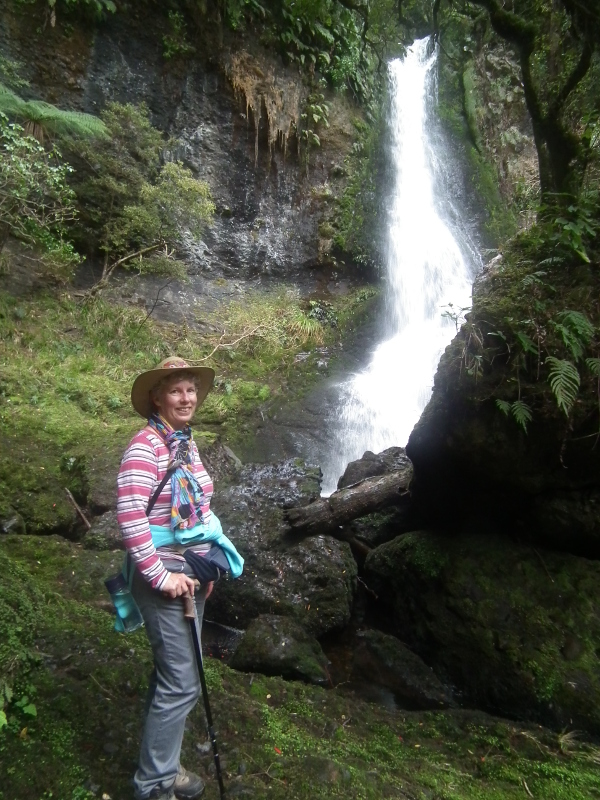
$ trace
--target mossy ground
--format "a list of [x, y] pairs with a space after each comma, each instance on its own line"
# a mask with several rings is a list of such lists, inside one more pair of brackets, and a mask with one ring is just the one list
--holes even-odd
[[0, 433], [5, 444], [0, 454], [0, 492], [3, 518], [10, 516], [5, 507], [18, 511], [25, 521], [28, 533], [70, 531], [78, 519], [63, 490], [68, 487], [79, 502], [85, 504], [91, 481], [90, 456], [97, 456], [115, 470], [128, 439], [140, 425], [140, 420], [130, 406], [129, 393], [134, 376], [174, 352], [188, 359], [216, 368], [215, 386], [196, 418], [196, 437], [210, 442], [218, 434], [231, 444], [253, 430], [253, 419], [262, 405], [301, 384], [305, 387], [317, 378], [316, 355], [298, 364], [293, 359], [300, 350], [314, 352], [317, 346], [334, 346], [342, 332], [367, 307], [372, 291], [366, 288], [331, 303], [303, 303], [295, 292], [283, 289], [278, 293], [250, 296], [215, 313], [214, 326], [220, 331], [210, 337], [186, 327], [156, 323], [142, 310], [111, 305], [100, 300], [86, 303], [67, 294], [39, 293], [23, 299], [0, 293]]
[[[587, 742], [469, 711], [427, 712], [388, 711], [338, 689], [324, 690], [278, 679], [234, 672], [220, 662], [207, 659], [206, 670], [228, 789], [257, 798], [413, 798], [422, 800], [494, 800], [530, 796], [556, 800], [587, 800], [600, 795], [596, 750]], [[58, 537], [8, 536], [0, 539], [0, 559], [5, 579], [0, 592], [1, 638], [11, 637], [15, 654], [20, 647], [29, 656], [11, 676], [13, 695], [7, 710], [8, 724], [0, 733], [0, 799], [5, 800], [87, 800], [97, 797], [125, 800], [132, 796], [130, 780], [135, 766], [144, 696], [152, 660], [143, 630], [127, 637], [114, 633], [111, 616], [97, 604], [105, 596], [101, 581], [122, 557], [117, 553], [93, 553]], [[194, 744], [206, 741], [201, 710], [194, 712], [184, 745], [184, 764], [206, 777], [208, 800], [219, 797], [209, 757], [200, 755]], [[35, 705], [35, 717], [18, 706], [24, 696]], [[10, 657], [3, 651], [2, 675], [9, 675]]]

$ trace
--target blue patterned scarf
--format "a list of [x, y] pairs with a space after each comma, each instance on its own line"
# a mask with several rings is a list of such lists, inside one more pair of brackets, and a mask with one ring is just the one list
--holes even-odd
[[159, 414], [154, 413], [150, 416], [148, 423], [149, 427], [153, 428], [164, 441], [169, 451], [168, 469], [177, 466], [171, 477], [172, 504], [170, 530], [194, 528], [202, 520], [200, 507], [203, 499], [203, 491], [192, 470], [193, 462], [193, 455], [192, 432], [189, 425], [177, 431], [173, 430]]

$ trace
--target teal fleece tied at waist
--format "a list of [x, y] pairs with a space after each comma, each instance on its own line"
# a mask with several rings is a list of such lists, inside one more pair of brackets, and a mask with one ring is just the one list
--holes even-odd
[[153, 543], [156, 548], [175, 544], [191, 546], [207, 542], [213, 542], [222, 548], [228, 560], [233, 578], [239, 577], [243, 570], [244, 560], [228, 537], [223, 533], [221, 523], [213, 512], [208, 523], [200, 523], [191, 529], [175, 530], [165, 526], [149, 525]]

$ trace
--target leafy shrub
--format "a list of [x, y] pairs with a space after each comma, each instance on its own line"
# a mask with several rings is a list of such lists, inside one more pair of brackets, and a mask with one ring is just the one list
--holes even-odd
[[75, 219], [76, 214], [74, 193], [67, 184], [67, 177], [73, 170], [62, 162], [60, 154], [55, 148], [48, 151], [34, 138], [27, 135], [21, 126], [9, 122], [6, 116], [0, 112], [0, 190], [2, 197], [0, 208], [0, 253], [10, 233], [29, 245], [39, 248], [46, 257], [60, 263], [67, 268], [72, 267], [79, 259], [72, 247], [64, 238], [67, 225]]

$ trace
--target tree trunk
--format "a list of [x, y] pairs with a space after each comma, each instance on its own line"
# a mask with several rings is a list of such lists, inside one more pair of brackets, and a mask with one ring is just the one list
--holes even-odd
[[399, 504], [402, 497], [408, 493], [408, 487], [412, 474], [412, 467], [408, 465], [405, 469], [382, 476], [367, 479], [353, 486], [336, 491], [328, 498], [324, 498], [306, 506], [289, 509], [286, 513], [286, 517], [292, 531], [307, 536], [318, 535], [334, 531], [348, 522], [389, 506]]

